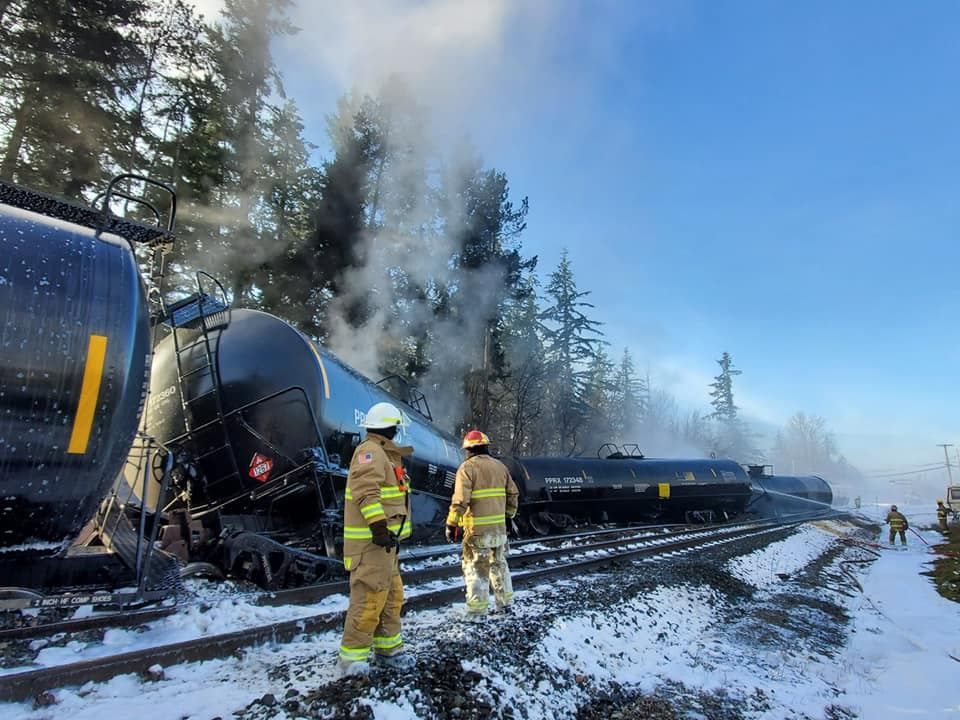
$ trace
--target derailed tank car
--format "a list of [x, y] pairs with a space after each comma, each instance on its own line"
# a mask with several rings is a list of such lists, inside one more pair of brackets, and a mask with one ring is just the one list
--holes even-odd
[[710, 522], [727, 519], [741, 513], [751, 496], [750, 481], [744, 469], [734, 461], [713, 459], [670, 459], [648, 458], [636, 451], [628, 454], [615, 449], [605, 457], [542, 457], [505, 459], [521, 493], [521, 516], [535, 532], [545, 532], [577, 521], [626, 523], [643, 521]]
[[[398, 402], [394, 396], [347, 366], [283, 320], [265, 312], [214, 306], [203, 292], [169, 312], [170, 334], [156, 346], [145, 424], [159, 441], [178, 457], [173, 482], [181, 500], [170, 508], [169, 522], [163, 531], [161, 546], [187, 560], [203, 559], [266, 584], [286, 585], [317, 581], [336, 568], [327, 559], [341, 556], [342, 500], [348, 466], [360, 437], [365, 410], [378, 401]], [[414, 533], [440, 526], [461, 454], [456, 439], [435, 427], [426, 416], [408, 405], [396, 441], [416, 448], [405, 465], [419, 498], [412, 511]]]
[[819, 511], [829, 511], [833, 501], [833, 492], [829, 483], [820, 476], [812, 475], [801, 476], [774, 474], [772, 465], [749, 465], [748, 471], [753, 487], [754, 496], [749, 505], [749, 510], [754, 513], [763, 515], [780, 516], [787, 514], [806, 514]]
[[[146, 295], [134, 251], [134, 242], [147, 246], [170, 243], [169, 228], [145, 226], [0, 181], [0, 309], [3, 319], [0, 347], [0, 587], [44, 590], [65, 585], [80, 587], [112, 580], [130, 581], [130, 574], [104, 546], [73, 544], [102, 501], [126, 461], [142, 408], [149, 365], [150, 333]], [[114, 524], [113, 530], [134, 532], [129, 524]], [[132, 552], [145, 548], [134, 544], [123, 547]]]

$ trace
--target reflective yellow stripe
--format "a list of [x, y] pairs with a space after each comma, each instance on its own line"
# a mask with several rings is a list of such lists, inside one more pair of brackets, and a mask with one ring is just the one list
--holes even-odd
[[344, 526], [344, 539], [372, 539], [372, 534], [368, 526]]
[[[368, 526], [344, 526], [344, 539], [367, 540], [372, 540], [372, 533]], [[388, 525], [388, 529], [394, 533], [398, 533], [401, 540], [410, 537], [412, 529], [408, 523], [395, 522]], [[402, 534], [400, 531], [402, 523], [403, 529]]]
[[360, 508], [360, 511], [364, 518], [369, 521], [373, 517], [379, 515], [385, 517], [384, 509], [381, 504], [378, 502], [369, 504]]
[[[408, 538], [411, 534], [411, 530], [410, 523], [406, 522], [401, 523], [397, 523], [393, 523], [388, 525], [389, 530], [395, 533], [399, 533], [398, 538], [403, 539]], [[400, 533], [401, 524], [403, 525], [403, 531], [404, 532]]]
[[87, 449], [98, 398], [102, 377], [108, 337], [100, 335], [90, 335], [89, 340], [78, 406], [67, 451], [70, 454], [84, 454]]
[[339, 649], [339, 657], [344, 660], [355, 662], [368, 660], [370, 650], [370, 646], [355, 648], [351, 648], [341, 645]]
[[478, 498], [505, 497], [505, 488], [492, 488], [488, 489], [473, 490], [471, 498]]
[[669, 483], [658, 483], [659, 499], [669, 499], [670, 495], [671, 487]]
[[[381, 499], [396, 499], [405, 497], [406, 492], [399, 489], [394, 486], [381, 486], [380, 491]], [[350, 489], [346, 488], [344, 498], [353, 502], [354, 498]]]
[[462, 521], [462, 516], [455, 512], [451, 510], [448, 515], [446, 521], [446, 525], [460, 525]]
[[499, 515], [477, 516], [466, 516], [464, 519], [464, 524], [468, 527], [479, 525], [491, 525], [501, 523], [505, 523], [505, 514], [497, 514]]
[[373, 641], [373, 647], [377, 649], [393, 649], [402, 645], [402, 637], [400, 633], [396, 634], [397, 635], [386, 637], [380, 637], [374, 636]]

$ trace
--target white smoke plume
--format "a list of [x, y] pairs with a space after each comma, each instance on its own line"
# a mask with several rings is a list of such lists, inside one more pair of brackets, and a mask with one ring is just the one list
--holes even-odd
[[[290, 16], [302, 32], [286, 41], [298, 50], [298, 57], [341, 92], [382, 97], [383, 87], [400, 84], [424, 111], [425, 125], [403, 123], [391, 128], [390, 145], [403, 151], [393, 157], [377, 207], [378, 217], [402, 219], [402, 230], [393, 233], [393, 223], [373, 224], [357, 253], [366, 258], [365, 266], [348, 271], [340, 283], [347, 293], [333, 300], [328, 313], [327, 343], [336, 354], [368, 376], [377, 377], [385, 356], [409, 335], [425, 337], [429, 344], [431, 371], [413, 381], [427, 393], [435, 419], [449, 427], [466, 412], [463, 373], [483, 366], [486, 323], [494, 314], [503, 278], [500, 269], [481, 269], [453, 289], [461, 297], [469, 298], [470, 311], [452, 320], [436, 318], [431, 302], [394, 292], [396, 283], [387, 270], [395, 267], [414, 285], [424, 287], [456, 281], [450, 263], [458, 237], [469, 222], [462, 208], [447, 207], [443, 229], [432, 227], [436, 210], [430, 193], [409, 195], [389, 186], [416, 180], [426, 167], [433, 175], [426, 181], [455, 188], [464, 183], [471, 164], [452, 162], [447, 148], [461, 143], [472, 121], [490, 122], [496, 102], [509, 102], [505, 81], [514, 87], [541, 72], [534, 59], [556, 17], [555, 5], [545, 0], [466, 2], [455, 0], [425, 0], [418, 2], [367, 1], [355, 3], [301, 3]], [[368, 301], [377, 309], [363, 326], [355, 329], [346, 321], [345, 312], [358, 301]], [[521, 27], [522, 37], [510, 37]]]

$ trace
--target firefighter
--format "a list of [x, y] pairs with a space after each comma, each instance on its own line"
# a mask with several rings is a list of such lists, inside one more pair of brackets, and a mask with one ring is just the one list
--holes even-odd
[[479, 618], [486, 615], [489, 607], [489, 591], [492, 586], [497, 611], [506, 612], [513, 601], [512, 583], [507, 562], [508, 542], [506, 522], [516, 516], [519, 494], [517, 487], [505, 465], [489, 454], [490, 440], [482, 431], [470, 430], [464, 437], [462, 445], [468, 456], [457, 470], [454, 492], [446, 522], [446, 538], [450, 543], [462, 538], [462, 568], [465, 582], [467, 615]]
[[944, 500], [937, 500], [937, 507], [936, 511], [940, 530], [946, 533], [947, 529], [948, 508], [944, 504]]
[[906, 531], [909, 526], [907, 520], [903, 514], [899, 512], [896, 505], [891, 505], [890, 512], [887, 514], [885, 522], [890, 525], [889, 534], [889, 543], [894, 546], [896, 534], [899, 533], [902, 544], [906, 546]]
[[404, 651], [401, 630], [400, 612], [403, 601], [403, 587], [398, 563], [399, 543], [411, 535], [408, 485], [401, 458], [412, 453], [412, 448], [396, 446], [393, 440], [402, 421], [401, 410], [389, 403], [377, 403], [370, 408], [363, 423], [367, 436], [353, 454], [346, 485], [344, 500], [344, 565], [349, 574], [350, 597], [339, 654], [338, 667], [343, 674], [365, 672], [369, 669], [371, 649], [379, 662], [389, 667], [406, 668], [415, 664], [412, 655]]

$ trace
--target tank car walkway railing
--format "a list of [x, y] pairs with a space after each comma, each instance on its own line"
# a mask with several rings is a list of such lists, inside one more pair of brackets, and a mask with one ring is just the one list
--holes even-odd
[[[279, 621], [231, 632], [89, 660], [0, 676], [0, 701], [17, 701], [31, 698], [55, 688], [107, 680], [119, 674], [144, 673], [154, 665], [167, 666], [228, 656], [242, 649], [266, 643], [285, 643], [305, 634], [335, 629], [343, 625], [343, 611], [321, 613], [291, 620]], [[515, 588], [527, 585], [549, 577], [580, 575], [584, 572], [641, 558], [653, 558], [696, 548], [735, 542], [765, 534], [775, 536], [799, 526], [809, 519], [796, 518], [790, 522], [761, 521], [719, 528], [701, 529], [662, 538], [660, 542], [637, 540], [634, 546], [609, 551], [512, 573]], [[459, 569], [447, 567], [404, 573], [408, 589], [405, 611], [435, 608], [463, 598], [463, 586], [459, 581], [439, 589], [418, 589], [417, 584], [428, 582], [452, 570], [459, 576]], [[585, 546], [578, 548], [558, 548], [552, 555], [558, 558], [573, 552], [583, 553]], [[331, 594], [346, 591], [346, 583], [332, 583], [323, 587]], [[518, 569], [526, 564], [519, 562], [523, 556], [518, 556], [509, 562]], [[609, 545], [614, 541], [601, 541], [601, 545]]]

